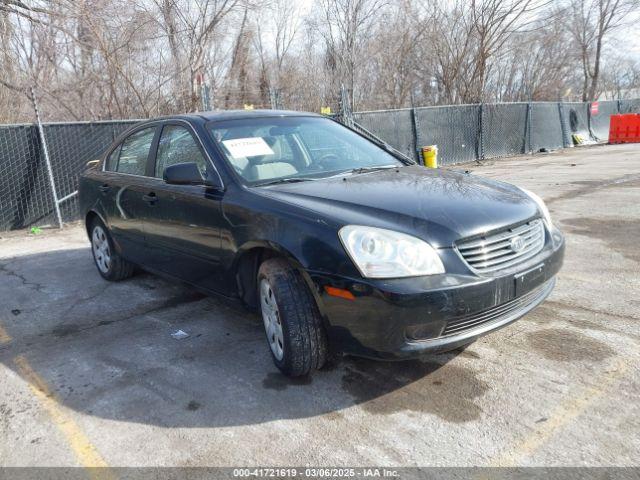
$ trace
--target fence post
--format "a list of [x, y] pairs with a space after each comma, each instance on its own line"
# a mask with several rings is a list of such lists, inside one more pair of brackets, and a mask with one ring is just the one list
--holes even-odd
[[532, 103], [530, 100], [527, 104], [527, 112], [526, 121], [527, 127], [525, 132], [524, 149], [523, 153], [533, 153], [532, 146], [531, 137], [532, 125], [531, 127], [532, 115]]
[[592, 115], [591, 111], [592, 105], [593, 102], [586, 102], [587, 110], [587, 129], [591, 138], [595, 141], [596, 137], [592, 129]]
[[47, 169], [49, 182], [51, 187], [57, 221], [60, 229], [63, 225], [60, 207], [60, 203], [58, 199], [55, 181], [51, 164], [47, 145], [43, 127], [41, 121], [37, 104], [37, 101], [35, 93], [35, 89], [31, 85], [30, 89], [31, 93], [31, 98], [36, 118], [38, 130]]
[[561, 101], [557, 103], [560, 121], [562, 135], [563, 143], [563, 147], [566, 148], [572, 145], [567, 141], [567, 131], [564, 119], [562, 105], [563, 101]]
[[484, 143], [483, 145], [484, 140], [483, 135], [484, 137], [483, 118], [483, 113], [484, 107], [483, 103], [479, 103], [479, 126], [478, 137], [477, 154], [478, 160], [484, 160]]
[[419, 122], [417, 117], [416, 108], [411, 108], [412, 127], [414, 159], [420, 164], [420, 154], [419, 152], [420, 148], [418, 135], [419, 129]]

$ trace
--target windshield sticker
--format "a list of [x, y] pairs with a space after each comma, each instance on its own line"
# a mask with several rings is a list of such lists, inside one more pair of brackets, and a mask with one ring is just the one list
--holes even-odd
[[266, 143], [262, 137], [250, 137], [246, 138], [227, 140], [222, 141], [222, 142], [233, 158], [241, 158], [265, 155], [273, 155], [274, 153], [270, 146]]

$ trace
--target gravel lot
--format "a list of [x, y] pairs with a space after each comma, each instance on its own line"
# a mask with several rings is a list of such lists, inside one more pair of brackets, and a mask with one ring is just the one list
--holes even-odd
[[[258, 318], [236, 307], [144, 273], [122, 283], [105, 283], [94, 268], [84, 230], [77, 225], [33, 235], [24, 232], [0, 233], [0, 439], [0, 465], [7, 466], [160, 466], [331, 465], [446, 466], [534, 465], [633, 466], [640, 457], [640, 240], [640, 145], [581, 147], [551, 154], [505, 159], [459, 167], [477, 174], [512, 182], [541, 194], [567, 238], [567, 257], [554, 294], [540, 307], [517, 322], [476, 342], [466, 350], [397, 364], [347, 358], [307, 380], [291, 381], [280, 375], [273, 366]], [[169, 335], [178, 328], [190, 333], [188, 339], [176, 340]]]

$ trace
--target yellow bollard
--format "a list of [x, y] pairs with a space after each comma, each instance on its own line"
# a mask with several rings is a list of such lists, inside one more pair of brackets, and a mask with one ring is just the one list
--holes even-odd
[[438, 168], [438, 163], [437, 158], [438, 150], [437, 145], [426, 146], [422, 147], [422, 155], [425, 166], [429, 168]]

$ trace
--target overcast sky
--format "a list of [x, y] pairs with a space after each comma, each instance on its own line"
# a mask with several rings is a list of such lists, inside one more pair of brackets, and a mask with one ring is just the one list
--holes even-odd
[[638, 22], [640, 22], [640, 16], [636, 14], [634, 21], [630, 22], [627, 26], [623, 28], [618, 32], [614, 32], [612, 36], [612, 46], [614, 46], [621, 50], [621, 54], [627, 51], [637, 60], [640, 61], [640, 32], [638, 26]]

